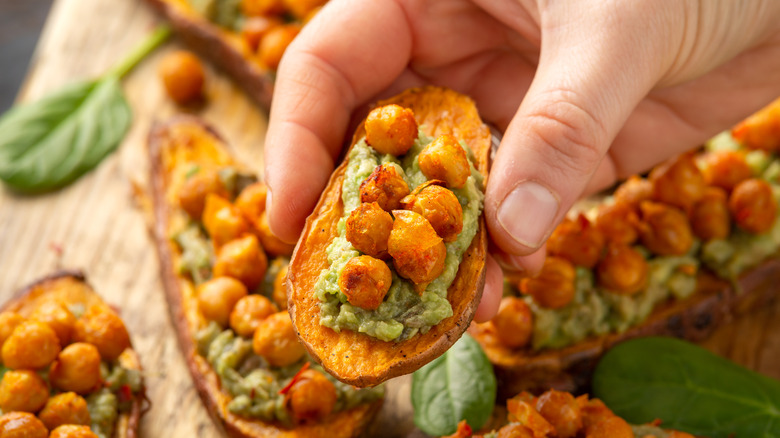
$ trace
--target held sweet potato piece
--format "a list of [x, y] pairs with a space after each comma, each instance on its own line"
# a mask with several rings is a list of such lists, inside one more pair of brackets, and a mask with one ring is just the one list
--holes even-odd
[[[314, 292], [323, 270], [329, 268], [328, 246], [339, 236], [339, 222], [345, 214], [342, 184], [349, 173], [350, 151], [359, 154], [360, 148], [367, 148], [367, 142], [360, 142], [366, 135], [366, 126], [362, 123], [355, 133], [346, 159], [334, 172], [313, 213], [309, 218], [292, 258], [287, 279], [289, 311], [300, 338], [312, 356], [341, 381], [360, 387], [376, 385], [390, 378], [412, 372], [442, 354], [462, 335], [472, 318], [480, 298], [484, 284], [487, 237], [484, 221], [477, 211], [474, 221], [476, 232], [472, 240], [464, 245], [465, 252], [454, 276], [454, 280], [444, 293], [452, 311], [452, 315], [431, 326], [427, 332], [402, 326], [403, 331], [391, 334], [381, 333], [376, 337], [346, 328], [336, 331], [321, 324], [321, 302]], [[483, 124], [471, 99], [448, 89], [429, 87], [409, 90], [378, 105], [378, 110], [394, 104], [411, 110], [421, 131], [420, 144], [424, 144], [423, 135], [430, 139], [450, 135], [465, 143], [473, 154], [473, 165], [483, 176], [487, 176], [488, 159], [491, 143], [490, 130]], [[424, 225], [417, 228], [426, 241], [441, 241], [424, 217], [409, 211], [403, 214], [416, 216], [417, 220], [406, 221], [414, 224], [422, 220]], [[397, 215], [389, 242], [394, 245], [393, 235], [399, 225]], [[427, 285], [413, 284], [414, 292], [420, 292]], [[399, 158], [408, 167], [410, 153]], [[419, 231], [412, 230], [397, 235], [413, 235]], [[386, 163], [373, 171], [386, 171]], [[425, 180], [424, 176], [415, 183], [422, 184]], [[433, 252], [425, 257], [434, 257], [438, 252]], [[426, 277], [412, 275], [406, 278]]]

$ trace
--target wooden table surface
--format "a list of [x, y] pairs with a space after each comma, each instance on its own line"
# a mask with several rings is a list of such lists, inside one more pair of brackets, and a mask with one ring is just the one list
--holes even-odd
[[[135, 117], [132, 128], [119, 150], [103, 162], [97, 169], [66, 189], [47, 195], [32, 197], [18, 197], [4, 188], [0, 189], [0, 301], [6, 301], [15, 290], [40, 277], [61, 268], [83, 268], [96, 290], [109, 302], [120, 308], [146, 371], [146, 382], [152, 407], [142, 421], [142, 437], [217, 437], [219, 433], [202, 407], [178, 349], [168, 315], [158, 274], [158, 262], [135, 194], [146, 186], [147, 170], [145, 137], [151, 125], [180, 112], [164, 95], [156, 74], [156, 66], [163, 54], [181, 46], [174, 40], [152, 55], [124, 80], [124, 88]], [[103, 73], [144, 38], [160, 21], [140, 0], [56, 0], [41, 38], [27, 78], [19, 94], [20, 101], [33, 100], [67, 83]], [[261, 171], [263, 139], [268, 116], [248, 100], [235, 85], [213, 69], [208, 69], [207, 86], [208, 104], [194, 112], [216, 126], [244, 160]], [[780, 303], [721, 328], [713, 338], [705, 343], [707, 347], [746, 366], [776, 378], [780, 378], [780, 319], [776, 317]], [[410, 420], [408, 378], [391, 384], [391, 398], [386, 405], [383, 424], [403, 426], [375, 428], [371, 436], [404, 436]]]

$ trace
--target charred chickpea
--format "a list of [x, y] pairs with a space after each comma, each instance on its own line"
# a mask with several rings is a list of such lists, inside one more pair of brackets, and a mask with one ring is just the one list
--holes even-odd
[[98, 436], [91, 430], [89, 426], [83, 425], [63, 425], [54, 429], [50, 434], [49, 438], [98, 438]]
[[541, 306], [547, 308], [556, 309], [566, 306], [574, 298], [576, 273], [574, 265], [569, 261], [560, 257], [548, 256], [545, 260], [542, 270], [536, 277], [530, 277], [522, 279], [520, 283], [520, 290], [524, 293], [532, 296], [535, 302]]
[[298, 380], [294, 383], [285, 397], [285, 401], [288, 405], [290, 410], [295, 418], [300, 422], [316, 421], [325, 417], [330, 414], [333, 410], [337, 401], [337, 392], [335, 387], [331, 381], [321, 373], [315, 370], [310, 369], [303, 372]]
[[205, 206], [202, 217], [203, 224], [211, 239], [215, 247], [218, 248], [225, 244], [246, 234], [249, 230], [249, 226], [239, 210], [226, 199], [214, 194], [208, 194], [206, 197]]
[[590, 223], [584, 215], [580, 214], [576, 219], [566, 218], [552, 233], [547, 243], [547, 249], [549, 253], [566, 259], [577, 265], [592, 268], [597, 264], [604, 247], [604, 237], [601, 231]]
[[353, 258], [346, 263], [338, 279], [338, 284], [341, 292], [345, 294], [350, 304], [368, 310], [376, 310], [383, 301], [392, 283], [392, 274], [388, 266], [383, 261], [366, 255]]
[[287, 243], [277, 237], [271, 232], [269, 223], [268, 221], [267, 212], [263, 212], [255, 226], [255, 230], [260, 239], [263, 249], [269, 254], [273, 256], [291, 256], [296, 245]]
[[324, 5], [328, 0], [282, 0], [286, 9], [292, 13], [296, 17], [300, 19], [306, 17], [309, 13], [315, 9]]
[[267, 193], [267, 186], [260, 182], [256, 182], [243, 189], [236, 198], [234, 204], [246, 220], [254, 224], [259, 221], [261, 214], [265, 212]]
[[391, 215], [380, 207], [376, 202], [361, 204], [351, 212], [346, 222], [346, 239], [359, 251], [372, 257], [381, 258], [387, 256], [387, 245], [393, 225], [393, 219]]
[[596, 228], [600, 230], [606, 241], [621, 244], [629, 245], [635, 242], [638, 238], [638, 233], [637, 226], [639, 219], [637, 212], [632, 206], [624, 202], [616, 202], [611, 204], [604, 204], [599, 207], [595, 223]]
[[717, 187], [708, 187], [703, 196], [694, 206], [691, 212], [690, 217], [692, 229], [695, 235], [704, 241], [715, 239], [724, 239], [729, 236], [731, 228], [731, 220], [728, 207], [727, 195], [724, 189]]
[[255, 294], [251, 294], [243, 297], [237, 302], [229, 316], [230, 327], [238, 334], [244, 337], [251, 337], [262, 320], [277, 312], [276, 306], [267, 298], [261, 295]]
[[612, 292], [624, 295], [632, 295], [642, 290], [646, 287], [648, 279], [648, 266], [647, 262], [640, 252], [630, 246], [622, 244], [610, 244], [604, 257], [598, 264], [597, 272], [599, 285]]
[[395, 219], [388, 243], [388, 253], [393, 259], [395, 268], [398, 274], [418, 285], [427, 284], [439, 276], [445, 268], [446, 248], [443, 241], [426, 219], [417, 213], [406, 210], [394, 210]]
[[113, 362], [121, 355], [124, 350], [130, 347], [130, 338], [124, 323], [117, 314], [107, 307], [91, 306], [82, 316], [77, 322], [74, 337], [74, 341], [83, 342], [94, 345], [97, 349], [102, 360]]
[[605, 418], [586, 428], [585, 437], [588, 438], [634, 438], [635, 436], [631, 427], [627, 422], [618, 416], [613, 415]]
[[43, 422], [47, 429], [52, 430], [59, 426], [67, 424], [82, 425], [89, 425], [91, 420], [85, 399], [73, 392], [67, 392], [55, 395], [50, 398], [43, 409], [39, 414], [39, 418]]
[[24, 321], [17, 325], [2, 347], [2, 361], [5, 366], [12, 369], [39, 369], [47, 366], [55, 359], [61, 348], [55, 332], [47, 324], [36, 321]]
[[777, 99], [768, 106], [744, 120], [732, 129], [732, 134], [734, 138], [749, 149], [757, 149], [772, 152], [777, 151], [780, 147], [780, 99]]
[[649, 176], [649, 180], [652, 185], [652, 200], [675, 206], [687, 212], [703, 195], [706, 185], [702, 174], [695, 162], [692, 153], [686, 153], [661, 164], [652, 170]]
[[397, 166], [390, 164], [384, 164], [376, 167], [366, 180], [363, 181], [360, 186], [360, 197], [361, 203], [370, 203], [375, 202], [384, 210], [389, 212], [399, 208], [402, 199], [411, 192], [407, 184]]
[[468, 159], [465, 151], [461, 146], [456, 138], [450, 135], [442, 135], [426, 146], [418, 156], [418, 161], [421, 172], [429, 179], [445, 181], [448, 187], [453, 188], [460, 188], [464, 186], [471, 173]]
[[42, 409], [49, 398], [49, 389], [45, 381], [38, 374], [33, 371], [27, 370], [9, 370], [4, 375], [0, 383], [0, 409], [5, 412], [17, 411], [35, 413]]
[[5, 342], [10, 336], [14, 329], [26, 319], [15, 312], [8, 311], [6, 312], [0, 313], [0, 349]]
[[575, 399], [570, 393], [556, 390], [549, 390], [537, 398], [536, 407], [539, 412], [557, 431], [557, 436], [561, 438], [573, 438], [583, 426], [582, 414], [580, 408]]
[[241, 30], [241, 36], [244, 41], [252, 52], [256, 52], [263, 37], [273, 28], [282, 24], [282, 22], [278, 17], [260, 16], [248, 16], [244, 21]]
[[203, 67], [200, 61], [195, 55], [187, 51], [179, 50], [170, 53], [164, 57], [159, 66], [159, 74], [167, 93], [171, 99], [178, 104], [187, 104], [195, 102], [199, 100], [203, 97], [203, 88], [205, 75]]
[[68, 346], [62, 350], [50, 368], [49, 377], [53, 387], [58, 389], [82, 394], [86, 394], [97, 388], [101, 378], [100, 370], [101, 357], [96, 346], [86, 343], [78, 342]]
[[288, 266], [286, 263], [280, 270], [277, 274], [274, 280], [273, 284], [273, 288], [272, 297], [274, 302], [280, 310], [286, 310], [288, 307], [287, 300], [286, 283], [286, 279], [288, 270]]
[[736, 185], [743, 181], [752, 177], [752, 171], [747, 163], [743, 154], [735, 151], [724, 150], [710, 152], [704, 155], [704, 166], [702, 171], [705, 181], [708, 185], [718, 187], [728, 192], [732, 191]]
[[640, 205], [641, 219], [639, 226], [640, 237], [642, 244], [652, 252], [658, 255], [683, 255], [687, 253], [693, 243], [693, 236], [688, 219], [682, 211], [672, 206], [660, 203], [645, 201]]
[[248, 290], [252, 290], [258, 286], [263, 280], [268, 264], [268, 260], [260, 245], [256, 236], [250, 234], [227, 243], [219, 249], [213, 269], [214, 277], [231, 277], [238, 280], [245, 285]]
[[742, 182], [735, 187], [729, 198], [728, 205], [735, 222], [739, 227], [751, 233], [758, 234], [768, 231], [772, 226], [777, 215], [777, 202], [773, 194], [771, 186], [764, 180], [753, 178]]
[[188, 215], [195, 220], [199, 220], [203, 214], [207, 195], [211, 194], [216, 195], [222, 198], [228, 198], [229, 194], [217, 171], [212, 169], [203, 169], [192, 175], [183, 182], [177, 193], [179, 204]]
[[7, 438], [48, 438], [48, 431], [42, 422], [32, 414], [24, 412], [10, 412], [0, 416], [0, 437]]
[[501, 301], [499, 310], [497, 314], [491, 321], [495, 328], [496, 335], [501, 343], [510, 348], [518, 348], [526, 346], [530, 342], [533, 329], [533, 316], [529, 306], [522, 298], [514, 297], [504, 297]]
[[239, 281], [231, 277], [216, 277], [200, 285], [197, 290], [198, 308], [205, 318], [210, 321], [214, 321], [222, 327], [227, 327], [230, 319], [230, 315], [239, 300], [247, 296], [247, 288]]
[[55, 331], [62, 347], [70, 342], [76, 323], [76, 318], [62, 303], [53, 301], [47, 301], [39, 306], [31, 315], [31, 319], [39, 321], [46, 324]]
[[261, 62], [270, 69], [275, 70], [278, 66], [286, 49], [302, 29], [299, 24], [292, 23], [274, 27], [267, 33], [260, 42], [258, 50], [258, 56]]
[[249, 17], [274, 15], [284, 13], [284, 5], [283, 0], [241, 0], [240, 7], [242, 12]]
[[403, 209], [418, 213], [427, 219], [440, 237], [446, 242], [455, 241], [462, 230], [463, 224], [463, 213], [461, 204], [453, 192], [437, 184], [444, 182], [433, 182], [429, 181], [418, 187], [411, 195], [402, 199], [401, 203]]
[[411, 109], [404, 108], [398, 105], [392, 104], [373, 109], [368, 115], [365, 122], [366, 140], [367, 144], [381, 154], [387, 154], [398, 156], [406, 154], [418, 136], [417, 124]]
[[305, 355], [305, 349], [298, 341], [297, 336], [288, 312], [284, 311], [274, 314], [263, 320], [254, 333], [253, 342], [253, 349], [255, 353], [263, 357], [273, 366], [280, 367], [290, 365], [300, 360]]
[[633, 175], [625, 181], [615, 190], [614, 197], [616, 203], [624, 203], [636, 209], [644, 201], [652, 199], [653, 186], [651, 182], [637, 175]]

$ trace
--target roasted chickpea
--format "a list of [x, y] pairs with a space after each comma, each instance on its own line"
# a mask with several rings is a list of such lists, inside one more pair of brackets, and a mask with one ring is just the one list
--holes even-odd
[[89, 426], [83, 425], [63, 425], [54, 429], [50, 434], [49, 438], [98, 438], [98, 436], [91, 430]]
[[21, 412], [10, 412], [0, 416], [0, 437], [5, 438], [48, 438], [48, 432], [43, 423], [31, 413]]
[[566, 259], [577, 265], [592, 268], [597, 264], [604, 247], [604, 237], [601, 231], [592, 225], [584, 215], [580, 214], [576, 219], [565, 218], [552, 233], [547, 243], [547, 249], [549, 253]]
[[298, 341], [297, 336], [288, 312], [284, 311], [274, 314], [263, 320], [254, 333], [253, 342], [253, 351], [267, 360], [270, 365], [280, 367], [290, 365], [300, 360], [305, 355], [305, 349]]
[[345, 294], [350, 304], [368, 310], [376, 310], [383, 301], [392, 283], [392, 274], [388, 266], [383, 261], [366, 255], [350, 259], [344, 267], [338, 279], [338, 284], [341, 292]]
[[429, 181], [418, 187], [411, 195], [402, 199], [401, 204], [403, 209], [413, 211], [425, 217], [431, 224], [439, 236], [446, 242], [455, 241], [462, 230], [463, 224], [463, 213], [461, 204], [453, 192], [439, 185], [437, 181]]
[[653, 186], [651, 182], [637, 175], [634, 175], [630, 177], [617, 188], [614, 194], [615, 203], [619, 203], [626, 204], [636, 209], [644, 201], [652, 199]]
[[221, 198], [228, 198], [229, 194], [217, 171], [212, 169], [205, 169], [199, 171], [185, 180], [177, 192], [179, 204], [188, 215], [195, 220], [199, 220], [203, 214], [207, 195], [211, 194], [219, 196]]
[[325, 417], [330, 414], [333, 410], [337, 401], [337, 394], [336, 389], [332, 382], [320, 372], [315, 370], [310, 369], [301, 373], [298, 380], [292, 385], [285, 397], [285, 401], [288, 405], [290, 410], [295, 418], [300, 422], [316, 421]]
[[[528, 428], [524, 425], [519, 423], [510, 423], [500, 428], [496, 434], [496, 438], [535, 438], [534, 433]], [[468, 438], [472, 435], [467, 435]]]
[[249, 17], [267, 16], [284, 13], [284, 5], [283, 0], [241, 0], [240, 7], [242, 12]]
[[445, 181], [449, 188], [460, 188], [464, 186], [471, 173], [468, 159], [465, 151], [461, 146], [456, 138], [450, 135], [442, 135], [426, 146], [418, 156], [418, 163], [421, 171], [428, 179]]
[[368, 115], [365, 122], [366, 142], [374, 149], [381, 154], [387, 154], [398, 156], [406, 154], [418, 136], [417, 124], [411, 109], [404, 108], [398, 105], [392, 104], [373, 109]]
[[16, 327], [26, 319], [18, 314], [14, 312], [7, 311], [7, 312], [0, 313], [0, 349]]
[[258, 56], [260, 60], [264, 65], [273, 70], [277, 69], [279, 64], [286, 49], [298, 34], [301, 28], [299, 24], [292, 23], [274, 27], [268, 32], [260, 42], [258, 50]]
[[548, 256], [545, 260], [542, 270], [536, 277], [523, 278], [520, 283], [520, 289], [523, 293], [531, 295], [536, 303], [543, 307], [555, 309], [566, 306], [574, 297], [575, 291], [575, 286], [576, 272], [573, 264], [564, 258], [552, 256]]
[[187, 51], [179, 50], [170, 53], [164, 57], [159, 66], [159, 74], [167, 93], [171, 99], [178, 104], [189, 104], [200, 100], [203, 96], [203, 89], [205, 76], [203, 67], [200, 61], [195, 55]]
[[234, 278], [230, 277], [217, 277], [201, 284], [197, 289], [198, 303], [198, 307], [200, 311], [207, 320], [217, 322], [220, 326], [225, 327], [228, 325], [231, 313], [239, 300], [248, 295], [247, 289], [241, 282]]
[[491, 321], [495, 328], [496, 335], [501, 343], [511, 348], [518, 348], [526, 346], [530, 342], [533, 329], [533, 316], [529, 306], [523, 299], [516, 297], [504, 297], [501, 301], [500, 307], [497, 314]]
[[658, 255], [683, 255], [687, 253], [693, 243], [693, 236], [688, 219], [682, 211], [672, 206], [655, 202], [645, 201], [640, 206], [642, 217], [638, 227], [642, 244], [652, 252]]
[[261, 214], [265, 211], [267, 192], [267, 186], [260, 182], [256, 182], [243, 189], [236, 198], [234, 204], [248, 222], [253, 223], [257, 223], [260, 219]]
[[583, 423], [587, 431], [587, 429], [595, 425], [595, 424], [615, 415], [600, 399], [594, 399], [588, 400], [586, 394], [575, 399], [581, 407], [581, 411], [583, 418]]
[[33, 371], [27, 370], [10, 370], [5, 373], [0, 383], [0, 409], [5, 412], [17, 411], [35, 413], [42, 409], [45, 405], [49, 397], [49, 389], [45, 381], [37, 374]]
[[95, 389], [101, 381], [100, 368], [101, 358], [97, 348], [93, 345], [87, 343], [79, 342], [70, 345], [63, 349], [50, 367], [49, 377], [53, 386], [61, 390], [75, 392], [81, 394], [86, 394]]
[[387, 245], [393, 225], [393, 219], [391, 215], [380, 207], [378, 203], [373, 202], [369, 203], [363, 203], [351, 212], [346, 222], [346, 239], [359, 251], [367, 255], [378, 258], [384, 258], [387, 254]]
[[124, 323], [117, 314], [107, 307], [91, 306], [82, 316], [77, 322], [74, 337], [74, 341], [83, 342], [94, 345], [97, 349], [101, 358], [106, 361], [113, 362], [130, 346], [130, 338]]
[[291, 256], [296, 245], [287, 243], [277, 237], [271, 232], [268, 220], [267, 213], [263, 212], [255, 226], [255, 230], [260, 239], [263, 249], [272, 256]]
[[769, 105], [746, 119], [737, 125], [732, 130], [733, 137], [747, 148], [763, 150], [770, 152], [777, 151], [780, 147], [780, 99], [777, 99]]
[[634, 438], [635, 436], [631, 427], [624, 419], [614, 415], [605, 418], [586, 428], [585, 438]]
[[219, 248], [223, 245], [248, 233], [249, 227], [246, 221], [239, 210], [228, 201], [222, 197], [209, 193], [206, 197], [205, 207], [202, 217], [203, 224], [213, 243], [215, 248]]
[[639, 218], [635, 209], [629, 204], [622, 202], [616, 202], [611, 204], [604, 204], [599, 207], [595, 225], [607, 241], [620, 244], [629, 245], [635, 242], [638, 238], [638, 233], [637, 226]]
[[253, 235], [246, 235], [246, 236], [236, 239], [227, 243], [219, 249], [213, 269], [214, 277], [231, 277], [240, 281], [246, 286], [248, 290], [253, 290], [263, 281], [268, 264], [267, 257], [260, 246], [257, 238]]
[[32, 320], [22, 322], [17, 325], [2, 347], [2, 359], [5, 366], [12, 369], [39, 369], [47, 366], [55, 359], [61, 348], [56, 333], [47, 324]]
[[395, 219], [388, 243], [388, 253], [393, 259], [396, 273], [418, 285], [427, 284], [439, 276], [444, 269], [446, 254], [446, 248], [443, 241], [426, 219], [417, 213], [406, 210], [394, 210]]
[[31, 319], [37, 320], [46, 324], [55, 331], [60, 342], [61, 346], [67, 345], [71, 340], [76, 321], [75, 316], [62, 303], [53, 301], [48, 301], [41, 304], [31, 315]]
[[67, 392], [55, 395], [50, 398], [43, 409], [39, 414], [39, 418], [43, 422], [47, 429], [52, 430], [59, 426], [68, 424], [81, 425], [89, 425], [91, 418], [84, 398], [72, 392]]
[[535, 406], [536, 402], [532, 397], [527, 397], [521, 394], [521, 396], [512, 398], [507, 401], [507, 406], [509, 413], [508, 418], [510, 422], [516, 422], [521, 424], [530, 429], [535, 437], [544, 437], [557, 436], [555, 428], [550, 424], [548, 420], [539, 413]]
[[649, 179], [653, 188], [653, 200], [680, 208], [687, 212], [703, 195], [706, 185], [702, 174], [695, 162], [692, 154], [688, 153], [679, 156], [659, 165], [650, 172]]
[[610, 244], [604, 258], [598, 263], [598, 284], [611, 292], [623, 295], [632, 295], [642, 290], [646, 287], [648, 279], [648, 266], [647, 262], [640, 252], [630, 246], [621, 244]]
[[360, 199], [362, 203], [370, 203], [375, 202], [384, 210], [388, 212], [400, 208], [401, 199], [410, 194], [410, 190], [407, 184], [397, 166], [390, 164], [384, 164], [376, 167], [366, 180], [361, 183], [360, 190]]
[[743, 154], [735, 151], [726, 150], [707, 153], [704, 157], [704, 166], [702, 171], [705, 181], [708, 185], [719, 187], [729, 192], [741, 182], [752, 177], [752, 171], [747, 163]]
[[777, 202], [773, 194], [771, 186], [765, 181], [760, 179], [755, 178], [743, 181], [735, 187], [729, 198], [729, 209], [737, 225], [741, 228], [751, 233], [758, 234], [768, 231], [772, 226], [777, 215]]
[[727, 195], [724, 189], [717, 187], [708, 187], [704, 195], [694, 206], [691, 212], [690, 217], [692, 229], [695, 235], [703, 240], [724, 239], [729, 236], [731, 228], [731, 220], [728, 207]]
[[276, 306], [267, 298], [261, 295], [255, 294], [242, 297], [235, 305], [229, 317], [230, 327], [239, 335], [245, 337], [251, 337], [262, 320], [277, 312]]
[[276, 275], [273, 284], [272, 298], [274, 302], [280, 310], [286, 310], [288, 307], [286, 285], [286, 279], [289, 265], [285, 264]]
[[263, 37], [273, 28], [282, 24], [283, 23], [278, 17], [260, 16], [247, 16], [241, 28], [241, 34], [242, 38], [252, 52], [256, 52]]
[[557, 431], [557, 436], [561, 438], [573, 438], [583, 426], [582, 415], [580, 411], [580, 407], [570, 393], [562, 391], [553, 390], [549, 390], [537, 398], [536, 407], [539, 412]]

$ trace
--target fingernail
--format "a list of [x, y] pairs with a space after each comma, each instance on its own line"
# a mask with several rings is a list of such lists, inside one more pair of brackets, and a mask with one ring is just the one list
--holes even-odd
[[560, 203], [558, 197], [547, 188], [540, 184], [532, 181], [525, 181], [518, 184], [504, 199], [499, 206], [497, 214], [497, 219], [501, 227], [517, 242], [531, 248], [537, 248], [541, 246], [548, 234], [553, 222], [557, 215]]

